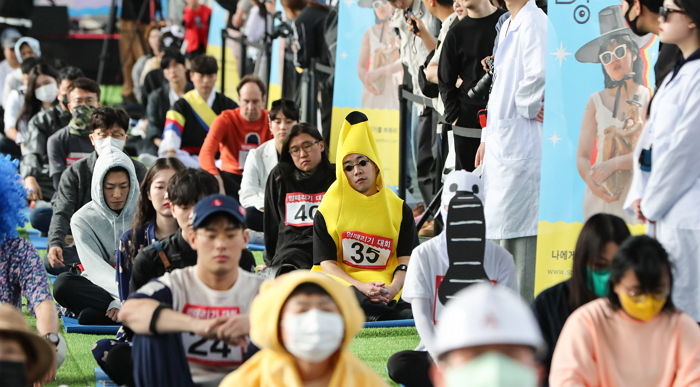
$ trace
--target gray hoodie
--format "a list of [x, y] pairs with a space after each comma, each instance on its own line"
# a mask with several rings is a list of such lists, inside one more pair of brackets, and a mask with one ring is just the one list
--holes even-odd
[[[106, 290], [115, 300], [109, 308], [119, 307], [115, 268], [116, 261], [115, 252], [120, 236], [129, 228], [134, 215], [139, 194], [138, 182], [133, 163], [126, 154], [116, 148], [110, 148], [109, 151], [100, 154], [96, 161], [91, 183], [91, 192], [92, 200], [76, 211], [71, 220], [71, 227], [79, 258], [84, 268], [82, 275], [95, 284]], [[110, 169], [115, 167], [122, 167], [128, 171], [130, 180], [130, 187], [125, 207], [118, 213], [110, 209], [104, 198], [103, 189], [103, 181]]]

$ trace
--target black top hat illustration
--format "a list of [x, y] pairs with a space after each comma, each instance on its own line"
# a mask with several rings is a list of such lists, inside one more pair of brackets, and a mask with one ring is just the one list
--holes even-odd
[[606, 41], [615, 36], [626, 35], [641, 48], [648, 44], [654, 37], [650, 34], [640, 37], [633, 33], [626, 23], [623, 17], [621, 6], [613, 5], [602, 9], [599, 13], [599, 23], [601, 35], [585, 44], [576, 52], [575, 57], [577, 61], [585, 63], [600, 63], [599, 56], [600, 48], [601, 44], [605, 44]]

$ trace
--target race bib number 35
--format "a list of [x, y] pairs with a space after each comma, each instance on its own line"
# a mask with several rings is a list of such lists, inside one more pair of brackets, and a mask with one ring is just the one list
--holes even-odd
[[[242, 347], [229, 345], [223, 341], [211, 339], [206, 339], [189, 332], [182, 332], [182, 340], [186, 355], [188, 361], [209, 366], [222, 367], [227, 367], [240, 365], [243, 361], [244, 351]], [[223, 316], [238, 315], [241, 310], [237, 307], [217, 307], [198, 305], [186, 304], [183, 309], [183, 313], [199, 319], [211, 319]]]
[[300, 227], [312, 226], [315, 214], [325, 193], [308, 194], [296, 192], [294, 193], [287, 193], [285, 199], [285, 225]]
[[342, 232], [341, 241], [343, 256], [343, 263], [350, 266], [363, 269], [382, 270], [386, 268], [388, 259], [390, 257], [393, 245], [393, 240], [388, 238], [363, 233], [355, 231]]

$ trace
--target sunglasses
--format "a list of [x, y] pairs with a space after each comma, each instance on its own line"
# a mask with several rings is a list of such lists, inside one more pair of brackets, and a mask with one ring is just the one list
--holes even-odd
[[604, 65], [610, 64], [613, 60], [617, 59], [621, 59], [625, 57], [627, 53], [627, 45], [623, 44], [616, 47], [611, 51], [607, 51], [603, 52], [599, 55], [600, 62]]
[[348, 164], [344, 166], [344, 170], [347, 172], [349, 172], [353, 171], [356, 166], [364, 167], [368, 165], [369, 164], [369, 160], [362, 159], [364, 160], [361, 160], [355, 164]]
[[372, 8], [375, 9], [379, 8], [389, 3], [385, 0], [376, 0], [372, 2]]
[[686, 14], [686, 12], [682, 10], [678, 9], [672, 9], [661, 6], [659, 9], [659, 15], [663, 21], [663, 22], [667, 22], [669, 15], [673, 13]]

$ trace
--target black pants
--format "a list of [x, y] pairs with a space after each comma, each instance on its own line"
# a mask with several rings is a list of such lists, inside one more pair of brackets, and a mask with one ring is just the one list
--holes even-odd
[[46, 256], [43, 257], [42, 260], [46, 269], [49, 274], [56, 275], [66, 272], [70, 270], [71, 266], [75, 264], [79, 264], [80, 262], [75, 246], [68, 247], [63, 247], [63, 259], [64, 267], [52, 267], [49, 262]]
[[436, 131], [437, 121], [437, 116], [432, 108], [426, 108], [418, 118], [419, 121], [414, 136], [414, 152], [416, 164], [418, 186], [423, 200], [426, 204], [431, 202], [440, 185], [440, 174], [442, 167], [438, 165], [441, 158], [437, 153], [438, 149], [438, 144]]
[[104, 289], [96, 285], [86, 278], [71, 272], [66, 272], [59, 275], [54, 283], [54, 299], [61, 305], [77, 315], [79, 324], [90, 325], [111, 325], [116, 323], [105, 315], [109, 305], [113, 300], [112, 296]]
[[220, 175], [224, 183], [224, 188], [227, 195], [233, 197], [237, 200], [239, 199], [239, 192], [241, 184], [242, 175], [240, 175], [224, 171], [220, 171]]
[[427, 351], [414, 351], [409, 350], [398, 352], [391, 356], [387, 363], [388, 376], [396, 383], [409, 387], [433, 387], [429, 376], [429, 370], [432, 365], [432, 361]]
[[461, 137], [463, 136], [454, 135], [455, 159], [455, 169], [460, 170], [473, 171], [475, 168], [474, 163], [476, 154], [480, 144], [481, 140], [477, 138]]
[[412, 319], [413, 317], [410, 304], [400, 299], [397, 301], [393, 301], [387, 305], [377, 302], [373, 302], [363, 293], [356, 288], [352, 287], [359, 303], [365, 314], [368, 321], [383, 321], [407, 319]]
[[0, 135], [0, 154], [10, 155], [12, 159], [21, 160], [21, 150], [18, 144], [9, 138], [3, 135]]
[[246, 223], [247, 227], [255, 231], [263, 232], [263, 227], [264, 213], [260, 211], [254, 207], [246, 207]]

